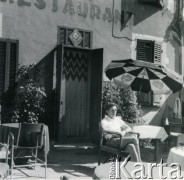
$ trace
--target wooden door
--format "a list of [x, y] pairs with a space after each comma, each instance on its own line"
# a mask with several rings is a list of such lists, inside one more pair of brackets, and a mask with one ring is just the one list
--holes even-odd
[[89, 51], [81, 49], [65, 47], [59, 50], [60, 57], [58, 59], [59, 68], [60, 68], [57, 80], [58, 80], [58, 94], [57, 98], [59, 98], [58, 102], [59, 106], [59, 120], [59, 130], [58, 128], [59, 141], [64, 138], [80, 138], [87, 137], [89, 133], [89, 96], [90, 98], [89, 87], [90, 78], [89, 73], [90, 64], [89, 57]]
[[97, 122], [99, 122], [101, 117], [101, 107], [102, 73], [103, 50], [89, 50], [67, 47], [63, 47], [62, 45], [58, 48], [57, 65], [56, 72], [57, 80], [56, 85], [57, 119], [56, 121], [57, 131], [58, 142], [76, 142], [76, 139], [79, 143], [79, 139], [89, 139], [95, 130], [96, 133], [97, 129]]
[[95, 49], [91, 51], [91, 72], [90, 93], [90, 127], [89, 125], [90, 131], [90, 138], [92, 142], [98, 143], [99, 137], [99, 125], [98, 125], [102, 117], [101, 115], [103, 114], [101, 113], [102, 107], [102, 85], [103, 67], [103, 50], [102, 48], [100, 49]]

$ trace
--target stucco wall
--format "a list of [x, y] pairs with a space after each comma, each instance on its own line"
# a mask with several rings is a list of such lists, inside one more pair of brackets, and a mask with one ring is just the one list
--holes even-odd
[[[2, 38], [18, 39], [20, 44], [19, 53], [19, 64], [27, 64], [37, 62], [45, 56], [50, 50], [56, 46], [57, 42], [57, 27], [60, 26], [73, 27], [80, 28], [93, 31], [93, 48], [104, 48], [104, 67], [113, 59], [121, 59], [130, 57], [130, 42], [124, 43], [123, 39], [112, 38], [112, 22], [108, 22], [108, 20], [103, 20], [102, 18], [106, 8], [112, 8], [112, 0], [78, 0], [68, 1], [73, 3], [74, 10], [75, 14], [71, 15], [69, 10], [65, 13], [63, 12], [65, 4], [68, 0], [58, 0], [57, 11], [53, 11], [53, 1], [49, 0], [45, 0], [46, 4], [46, 7], [42, 9], [38, 9], [35, 5], [35, 1], [27, 0], [23, 2], [30, 2], [29, 6], [22, 6], [18, 5], [18, 1], [14, 1], [14, 3], [4, 2], [0, 2], [0, 11], [2, 14]], [[86, 17], [82, 17], [78, 15], [77, 11], [77, 7], [81, 1], [82, 9], [85, 1], [88, 7], [88, 13]], [[90, 17], [90, 9], [92, 4], [97, 5], [101, 11], [100, 15], [100, 19]], [[121, 6], [121, 0], [115, 0], [115, 9], [118, 9], [120, 12]], [[115, 28], [119, 29], [120, 25], [120, 21], [117, 23], [115, 23]]]
[[[131, 30], [132, 36], [132, 45], [136, 39], [136, 34], [140, 35], [139, 36], [143, 35], [142, 39], [143, 38], [150, 40], [158, 40], [162, 42], [162, 64], [165, 65], [175, 71], [179, 73], [181, 73], [180, 60], [180, 45], [181, 45], [177, 38], [178, 38], [178, 36], [174, 29], [175, 28], [177, 19], [176, 4], [175, 0], [163, 0], [164, 6], [165, 7], [161, 8], [152, 6], [145, 4], [137, 3], [139, 2], [135, 0], [125, 1], [127, 0], [122, 0], [122, 10], [127, 11], [133, 12], [134, 14], [134, 18], [129, 21], [133, 21], [130, 23], [125, 27], [121, 33], [125, 36], [129, 36]], [[132, 54], [134, 50], [135, 52], [135, 48], [133, 44], [132, 46]], [[136, 59], [136, 56], [131, 56], [135, 59]]]
[[[124, 8], [122, 2], [122, 9], [131, 10], [134, 14], [134, 19], [132, 25], [127, 25], [120, 33], [120, 21], [114, 25], [114, 35], [118, 37], [127, 37], [130, 39], [122, 38], [116, 38], [112, 37], [112, 22], [108, 22], [108, 20], [103, 20], [103, 16], [106, 8], [108, 8], [112, 11], [113, 0], [57, 0], [42, 0], [37, 1], [27, 0], [13, 0], [5, 2], [0, 1], [0, 12], [2, 15], [2, 24], [0, 24], [2, 32], [2, 38], [19, 39], [19, 63], [24, 64], [35, 63], [42, 59], [57, 43], [57, 27], [60, 26], [75, 27], [93, 31], [93, 48], [104, 48], [104, 69], [110, 61], [114, 59], [125, 59], [131, 57], [131, 43], [132, 33], [144, 34], [145, 35], [164, 38], [167, 46], [165, 54], [168, 54], [169, 63], [170, 65], [167, 65], [178, 72], [178, 64], [174, 63], [179, 61], [176, 51], [177, 49], [174, 44], [169, 42], [168, 31], [167, 31], [173, 20], [174, 16], [173, 4], [175, 0], [164, 0], [164, 9], [152, 6], [139, 4], [136, 0], [131, 0], [127, 2], [134, 4], [125, 8]], [[97, 5], [101, 10], [99, 19], [90, 17], [91, 9], [91, 5]], [[84, 8], [84, 2], [88, 9], [87, 17], [83, 17], [78, 14], [78, 7], [81, 2], [82, 11]], [[64, 13], [64, 8], [67, 2], [72, 3], [74, 10], [74, 14], [71, 15], [70, 9]], [[115, 8], [121, 13], [121, 0], [115, 0]], [[45, 2], [45, 6], [39, 6], [39, 2]]]
[[[134, 32], [142, 32], [142, 34], [152, 35], [153, 36], [160, 37], [164, 37], [167, 29], [171, 22], [173, 17], [172, 13], [167, 10], [165, 12], [166, 7], [168, 6], [168, 2], [166, 1], [164, 1], [164, 5], [165, 7], [163, 9], [161, 8], [148, 5], [144, 4], [144, 5], [137, 2], [137, 4], [135, 1], [135, 21]], [[169, 14], [170, 16], [167, 15]]]

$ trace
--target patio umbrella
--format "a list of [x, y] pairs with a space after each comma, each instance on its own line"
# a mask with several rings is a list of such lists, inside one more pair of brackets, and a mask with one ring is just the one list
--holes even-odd
[[128, 59], [126, 60], [115, 60], [110, 63], [106, 68], [105, 71], [106, 75], [110, 80], [113, 79], [114, 83], [115, 83], [125, 88], [126, 88], [130, 87], [133, 91], [137, 91], [145, 93], [149, 93], [151, 90], [155, 94], [162, 94], [171, 92], [175, 93], [181, 90], [183, 86], [182, 83], [182, 76], [181, 76], [175, 72], [161, 65], [142, 61], [136, 60]]

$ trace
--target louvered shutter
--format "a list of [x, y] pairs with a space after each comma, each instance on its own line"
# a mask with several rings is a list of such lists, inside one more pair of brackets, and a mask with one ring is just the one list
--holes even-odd
[[[154, 45], [154, 63], [159, 64], [161, 64], [161, 59], [162, 47], [160, 42], [155, 42]], [[153, 105], [156, 106], [160, 107], [161, 105], [162, 100], [163, 96], [162, 94], [156, 95], [153, 94]]]
[[15, 82], [16, 73], [17, 57], [17, 44], [15, 43], [10, 43], [10, 62], [9, 77], [9, 86], [13, 86]]
[[3, 93], [10, 87], [14, 85], [16, 76], [17, 62], [17, 42], [12, 40], [2, 40], [4, 39], [0, 40], [0, 104], [1, 102], [1, 98]]
[[6, 42], [0, 42], [0, 96], [1, 98], [3, 91], [4, 93], [4, 88], [5, 74], [5, 68], [6, 54]]
[[145, 40], [139, 40], [138, 38], [137, 43], [137, 60], [140, 60], [148, 62], [153, 62], [153, 57], [154, 47], [154, 43], [153, 41]]
[[162, 43], [156, 42], [154, 44], [154, 63], [159, 64], [161, 64], [161, 55], [162, 51], [161, 44]]

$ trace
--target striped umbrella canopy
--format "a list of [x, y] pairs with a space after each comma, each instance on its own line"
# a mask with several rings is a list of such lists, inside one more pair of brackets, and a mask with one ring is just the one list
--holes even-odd
[[126, 60], [115, 60], [113, 61], [106, 67], [105, 71], [106, 75], [110, 80], [113, 79], [113, 82], [125, 88], [126, 88], [130, 87], [133, 91], [137, 91], [145, 93], [149, 93], [151, 90], [155, 94], [165, 94], [171, 92], [175, 93], [181, 90], [183, 86], [183, 80], [182, 76], [171, 70], [161, 65], [142, 61], [136, 60], [128, 59]]

